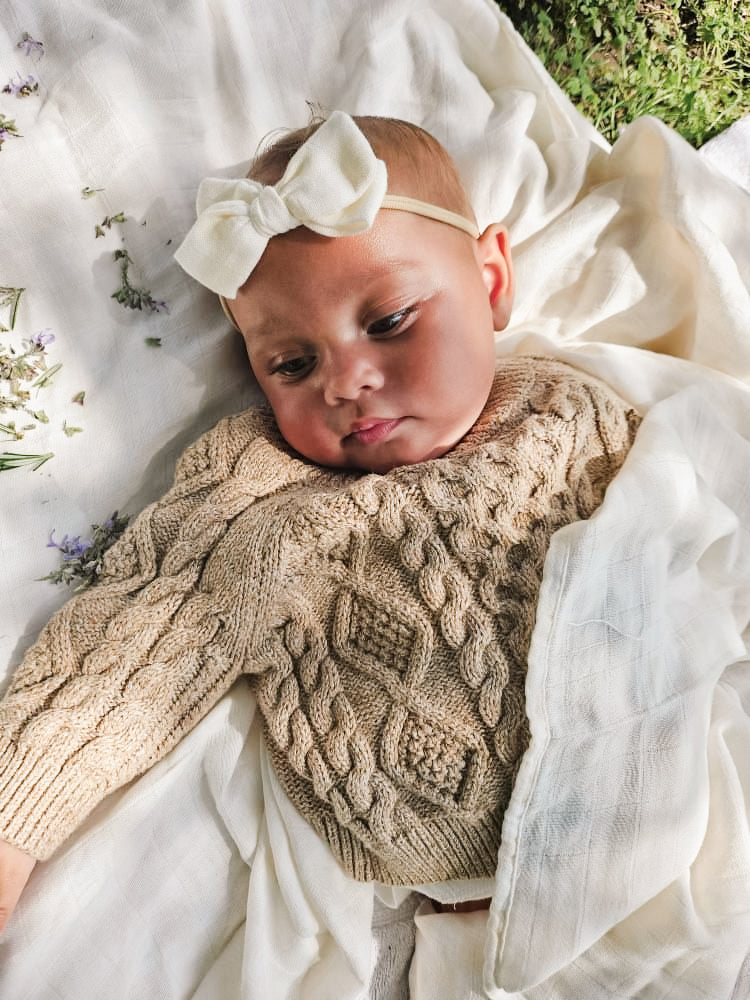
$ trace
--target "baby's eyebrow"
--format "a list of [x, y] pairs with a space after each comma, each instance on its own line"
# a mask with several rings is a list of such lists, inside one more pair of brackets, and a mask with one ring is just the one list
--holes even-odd
[[257, 323], [248, 327], [243, 331], [245, 338], [256, 343], [260, 343], [278, 338], [280, 329], [289, 330], [289, 323], [281, 324], [279, 320], [272, 318], [264, 318]]

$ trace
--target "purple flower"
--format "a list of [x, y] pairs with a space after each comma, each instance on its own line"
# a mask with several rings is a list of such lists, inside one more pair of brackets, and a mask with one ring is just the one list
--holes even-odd
[[38, 81], [31, 75], [25, 78], [21, 77], [20, 73], [17, 73], [18, 81], [11, 79], [2, 90], [3, 93], [11, 94], [17, 97], [23, 97], [28, 96], [37, 91], [39, 87]]
[[[121, 536], [130, 518], [115, 511], [102, 525], [91, 524], [92, 534], [91, 539], [82, 540], [80, 536], [71, 537], [66, 534], [59, 542], [55, 540], [53, 531], [49, 536], [48, 547], [56, 548], [62, 555], [61, 565], [41, 579], [57, 583], [70, 584], [80, 580], [75, 590], [81, 590], [95, 582], [101, 574], [105, 552]], [[37, 458], [41, 456], [30, 456]]]
[[24, 32], [21, 41], [17, 44], [17, 48], [21, 49], [26, 56], [38, 60], [42, 58], [44, 54], [44, 46], [43, 42], [35, 40], [28, 32]]
[[30, 339], [30, 343], [35, 347], [42, 349], [55, 341], [55, 336], [47, 329], [44, 330], [40, 331], [31, 338]]
[[78, 559], [85, 554], [92, 544], [90, 540], [86, 540], [82, 541], [80, 536], [71, 537], [66, 534], [60, 542], [54, 541], [54, 531], [49, 536], [47, 547], [57, 548], [62, 555], [64, 561], [68, 561]]

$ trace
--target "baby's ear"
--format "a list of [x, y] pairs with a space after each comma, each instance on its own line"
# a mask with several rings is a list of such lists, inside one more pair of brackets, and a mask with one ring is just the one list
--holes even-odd
[[483, 279], [488, 291], [493, 314], [494, 326], [496, 331], [504, 330], [510, 320], [514, 294], [514, 277], [509, 237], [506, 229], [498, 222], [487, 227], [477, 240], [477, 250]]

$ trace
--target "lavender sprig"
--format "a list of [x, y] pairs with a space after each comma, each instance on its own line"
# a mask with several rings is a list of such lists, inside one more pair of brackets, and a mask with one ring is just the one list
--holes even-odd
[[20, 396], [20, 382], [29, 382], [33, 379], [32, 387], [41, 387], [45, 380], [55, 374], [61, 366], [60, 362], [51, 368], [47, 367], [45, 348], [55, 340], [54, 335], [46, 331], [42, 331], [23, 342], [25, 348], [21, 354], [11, 346], [0, 345], [0, 379], [10, 382], [13, 395]]
[[39, 61], [44, 55], [44, 43], [33, 38], [28, 32], [24, 32], [21, 39], [17, 44], [17, 48], [21, 49], [25, 55]]
[[[19, 341], [0, 343], [0, 430], [1, 440], [20, 441], [27, 432], [35, 430], [38, 424], [50, 424], [46, 411], [31, 401], [32, 392], [39, 393], [50, 385], [63, 366], [61, 362], [48, 365], [47, 348], [56, 341], [55, 335], [48, 329], [43, 329]], [[0, 457], [0, 472], [22, 467], [37, 469], [52, 457], [53, 453], [39, 454], [24, 454], [4, 451]], [[10, 333], [15, 327], [19, 304], [24, 287], [0, 287], [0, 311], [5, 309], [9, 328], [0, 322], [0, 330]], [[69, 437], [81, 432], [82, 428], [63, 422], [62, 431]], [[78, 393], [74, 400], [82, 404], [84, 393]], [[34, 423], [23, 422], [23, 414], [33, 419]], [[19, 421], [5, 417], [6, 412], [12, 413]]]
[[34, 76], [30, 74], [26, 78], [22, 77], [20, 73], [16, 73], [17, 80], [12, 79], [2, 88], [2, 92], [10, 94], [19, 98], [27, 97], [37, 92], [39, 88], [39, 83]]
[[83, 540], [80, 536], [71, 537], [66, 534], [59, 542], [54, 539], [54, 532], [50, 534], [47, 546], [58, 549], [62, 557], [61, 564], [58, 568], [40, 579], [67, 585], [80, 581], [74, 590], [80, 591], [94, 583], [100, 574], [105, 553], [124, 531], [129, 521], [129, 515], [121, 515], [116, 511], [101, 524], [91, 524], [92, 538]]
[[[30, 402], [32, 389], [40, 390], [49, 384], [62, 365], [57, 363], [48, 368], [46, 348], [55, 341], [55, 337], [47, 328], [22, 341], [20, 349], [10, 344], [0, 344], [0, 415], [8, 411], [27, 414], [37, 423], [48, 423], [49, 419], [43, 409], [33, 407]], [[27, 424], [17, 427], [14, 421], [3, 421], [0, 425], [0, 431], [10, 436], [10, 440], [20, 440], [26, 432], [35, 428], [35, 424]], [[15, 311], [22, 289], [0, 289], [0, 293], [8, 293], [3, 301], [12, 305], [11, 323], [15, 323]], [[20, 462], [6, 456], [4, 469], [17, 468]], [[23, 456], [20, 464], [33, 460], [35, 456]]]
[[149, 290], [136, 288], [130, 283], [129, 274], [129, 269], [133, 263], [127, 250], [123, 248], [114, 251], [113, 258], [120, 263], [121, 286], [110, 296], [125, 307], [135, 310], [145, 310], [151, 312], [168, 312], [168, 305], [163, 301], [154, 299]]

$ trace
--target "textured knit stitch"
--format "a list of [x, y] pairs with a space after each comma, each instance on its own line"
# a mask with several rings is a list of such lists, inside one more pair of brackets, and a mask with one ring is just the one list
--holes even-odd
[[101, 582], [64, 605], [26, 655], [0, 707], [0, 837], [38, 857], [48, 856], [104, 796], [163, 757], [243, 673], [252, 680], [276, 772], [291, 799], [355, 878], [409, 884], [488, 875], [494, 871], [503, 814], [529, 736], [523, 701], [526, 663], [545, 555], [555, 529], [593, 513], [630, 447], [639, 418], [600, 382], [550, 359], [502, 358], [486, 409], [471, 432], [446, 457], [380, 475], [324, 470], [303, 461], [281, 440], [269, 411], [255, 410], [224, 420], [187, 450], [180, 461], [172, 490], [143, 512], [107, 555]]

